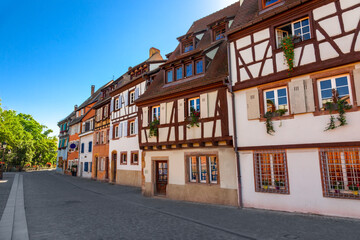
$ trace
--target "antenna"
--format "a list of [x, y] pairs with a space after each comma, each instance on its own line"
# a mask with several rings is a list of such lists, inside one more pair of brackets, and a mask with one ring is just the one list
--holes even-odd
[[113, 74], [113, 79], [111, 80], [114, 80], [114, 76]]

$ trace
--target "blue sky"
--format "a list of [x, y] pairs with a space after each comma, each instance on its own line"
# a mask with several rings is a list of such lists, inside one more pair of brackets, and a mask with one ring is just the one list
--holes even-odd
[[98, 88], [115, 77], [115, 79], [124, 73], [129, 66], [133, 66], [147, 59], [149, 48], [154, 47], [160, 49], [163, 56], [174, 50], [177, 44], [176, 38], [186, 33], [192, 22], [231, 4], [237, 0], [156, 0], [149, 1], [100, 0], [0, 0], [0, 96], [3, 108], [10, 109], [33, 115], [36, 120], [52, 129], [58, 134], [57, 122], [71, 112], [75, 104], [81, 104], [90, 94], [90, 88], [92, 84]]

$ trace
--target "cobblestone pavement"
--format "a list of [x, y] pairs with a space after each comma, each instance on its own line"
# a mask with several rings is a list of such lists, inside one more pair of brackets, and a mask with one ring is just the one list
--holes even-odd
[[30, 239], [171, 239], [360, 239], [360, 221], [358, 220], [286, 213], [248, 209], [240, 210], [236, 208], [174, 201], [158, 198], [147, 198], [142, 196], [138, 188], [114, 185], [69, 176], [65, 176], [52, 172], [34, 172], [32, 173], [24, 173], [25, 209]]

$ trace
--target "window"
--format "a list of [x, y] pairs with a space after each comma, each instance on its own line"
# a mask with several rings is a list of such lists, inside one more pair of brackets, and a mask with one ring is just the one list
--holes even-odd
[[126, 165], [127, 163], [127, 152], [122, 152], [121, 155], [120, 163], [123, 165]]
[[171, 70], [169, 71], [167, 71], [167, 81], [168, 83], [173, 82], [173, 71]]
[[118, 97], [115, 101], [115, 110], [119, 109], [119, 99]]
[[91, 140], [88, 144], [88, 152], [92, 152], [92, 142]]
[[193, 43], [192, 38], [191, 40], [183, 43], [183, 53], [189, 52], [189, 51], [193, 50]]
[[118, 138], [119, 136], [119, 126], [117, 126], [119, 125], [115, 126], [114, 130], [114, 134], [115, 138]]
[[104, 108], [104, 116], [105, 118], [108, 117], [108, 108], [106, 105]]
[[327, 102], [333, 102], [333, 98], [335, 93], [335, 97], [338, 93], [338, 99], [341, 100], [345, 100], [350, 104], [351, 104], [351, 100], [350, 81], [349, 75], [341, 75], [337, 76], [324, 79], [320, 79], [318, 82], [319, 95], [320, 109], [324, 110]]
[[100, 171], [104, 171], [105, 169], [105, 160], [106, 159], [102, 158], [100, 160]]
[[135, 98], [135, 91], [131, 91], [129, 97], [130, 95], [130, 102], [129, 100], [130, 104], [134, 104]]
[[89, 163], [88, 162], [84, 162], [84, 172], [88, 172], [89, 171], [88, 168]]
[[280, 48], [281, 46], [282, 39], [288, 36], [294, 36], [298, 37], [301, 41], [307, 40], [311, 38], [310, 29], [310, 25], [309, 18], [307, 17], [302, 19], [291, 22], [288, 23], [277, 28], [276, 27], [277, 47]]
[[84, 109], [81, 109], [81, 116], [84, 115]]
[[217, 184], [218, 182], [218, 161], [216, 156], [211, 156], [202, 155], [198, 156], [189, 156], [188, 159], [188, 164], [189, 176], [188, 180], [189, 182], [200, 183], [208, 183]]
[[130, 128], [129, 127], [130, 135], [134, 135], [135, 133], [135, 121], [131, 121], [129, 124]]
[[160, 106], [156, 106], [152, 107], [152, 121], [156, 120], [160, 120]]
[[84, 153], [84, 143], [82, 143], [81, 146], [81, 153]]
[[197, 112], [201, 111], [200, 110], [200, 99], [198, 96], [197, 98], [193, 98], [188, 100], [189, 102], [189, 116], [191, 113], [192, 109]]
[[266, 106], [265, 113], [270, 111], [271, 112], [275, 112], [275, 111], [280, 109], [284, 110], [288, 113], [288, 107], [287, 88], [285, 87], [280, 87], [282, 88], [278, 88], [264, 91], [264, 106]]
[[138, 160], [139, 162], [138, 157], [139, 159], [138, 153], [139, 152], [132, 152], [131, 155], [131, 164], [134, 165], [138, 165]]
[[343, 198], [351, 198], [360, 199], [359, 193], [358, 193], [360, 185], [360, 148], [333, 148], [329, 149], [320, 149], [321, 170], [323, 182], [323, 188], [324, 196], [328, 197]]
[[186, 77], [189, 77], [193, 75], [192, 70], [192, 66], [194, 65], [190, 64], [187, 64], [185, 68], [186, 72]]
[[182, 67], [180, 67], [176, 69], [176, 80], [182, 79], [183, 77], [183, 71]]
[[215, 29], [214, 30], [214, 38], [215, 42], [217, 40], [219, 40], [225, 37], [224, 35], [226, 30], [225, 29], [225, 25], [222, 26]]
[[99, 137], [99, 132], [97, 132], [96, 135], [96, 144], [99, 144], [99, 140], [100, 136]]
[[289, 192], [288, 182], [287, 175], [287, 167], [286, 154], [284, 150], [270, 150], [268, 151], [258, 151], [254, 152], [255, 182], [255, 187], [257, 192], [262, 192], [279, 193], [288, 194]]
[[196, 74], [204, 73], [203, 72], [203, 60], [199, 60], [201, 61], [197, 61], [196, 64]]
[[277, 3], [281, 1], [279, 0], [262, 0], [263, 2], [263, 8], [268, 7]]

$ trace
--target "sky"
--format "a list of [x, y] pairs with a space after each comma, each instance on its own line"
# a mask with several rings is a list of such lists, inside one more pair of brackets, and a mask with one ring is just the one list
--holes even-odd
[[54, 131], [54, 136], [60, 132], [56, 123], [72, 112], [75, 104], [79, 105], [90, 96], [92, 84], [97, 89], [112, 79], [116, 79], [127, 71], [128, 67], [137, 65], [149, 57], [149, 48], [154, 47], [159, 49], [163, 57], [174, 50], [178, 44], [177, 37], [184, 35], [194, 21], [221, 9], [237, 1], [233, 0], [137, 0], [50, 0], [0, 0], [0, 96], [2, 108], [32, 115], [38, 121]]

